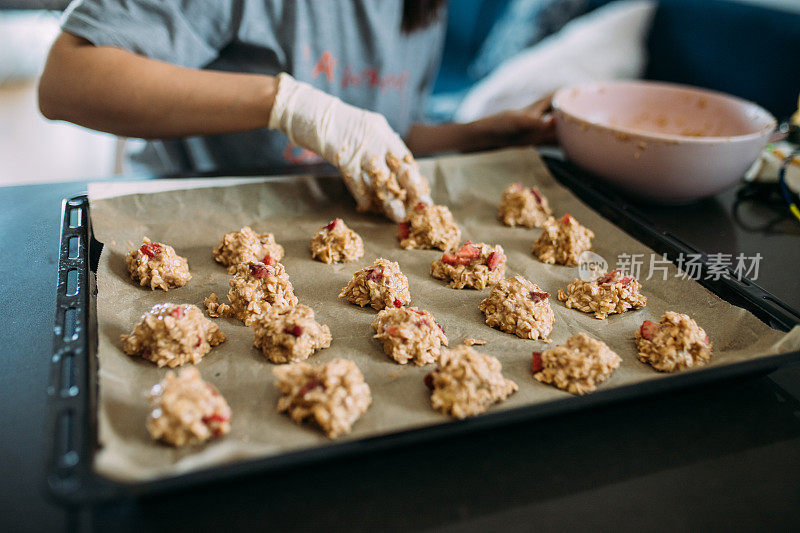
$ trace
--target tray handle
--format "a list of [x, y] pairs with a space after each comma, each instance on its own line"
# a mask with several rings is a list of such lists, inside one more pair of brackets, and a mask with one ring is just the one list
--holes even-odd
[[90, 422], [87, 406], [92, 393], [90, 382], [89, 324], [90, 268], [89, 261], [90, 231], [89, 204], [86, 195], [63, 200], [62, 207], [55, 320], [53, 330], [53, 348], [50, 364], [50, 378], [47, 390], [49, 411], [47, 421], [46, 434], [49, 440], [47, 448], [47, 487], [52, 495], [67, 498], [81, 490], [90, 450], [89, 432], [83, 430]]

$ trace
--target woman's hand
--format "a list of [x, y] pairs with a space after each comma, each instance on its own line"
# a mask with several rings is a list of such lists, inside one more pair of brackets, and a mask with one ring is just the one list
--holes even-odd
[[412, 127], [407, 140], [408, 145], [415, 154], [428, 154], [437, 152], [454, 151], [467, 152], [512, 146], [536, 145], [555, 142], [555, 130], [551, 104], [552, 93], [522, 109], [505, 111], [467, 124], [417, 125]]
[[428, 183], [421, 175], [410, 151], [381, 115], [349, 105], [309, 85], [295, 80], [287, 74], [281, 74], [269, 122], [269, 128], [280, 130], [297, 146], [316, 152], [340, 170], [360, 210], [379, 210], [395, 221], [399, 221], [405, 216], [406, 206], [422, 202], [431, 203]]
[[494, 148], [504, 146], [536, 145], [555, 142], [555, 129], [554, 118], [552, 114], [552, 93], [522, 109], [505, 111], [476, 121], [470, 124], [478, 143], [482, 144], [486, 148]]

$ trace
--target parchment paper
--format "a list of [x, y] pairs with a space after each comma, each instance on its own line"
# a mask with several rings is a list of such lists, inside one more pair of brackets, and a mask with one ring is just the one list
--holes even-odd
[[[286, 250], [285, 265], [300, 301], [314, 308], [320, 322], [331, 326], [333, 345], [309, 359], [319, 364], [341, 356], [353, 359], [372, 388], [373, 404], [345, 439], [359, 439], [428, 425], [449, 423], [451, 419], [431, 409], [423, 377], [432, 367], [399, 366], [385, 355], [369, 326], [377, 313], [336, 298], [354, 272], [381, 256], [396, 260], [409, 279], [413, 305], [428, 309], [443, 325], [452, 347], [471, 336], [489, 343], [475, 348], [499, 357], [505, 375], [519, 384], [519, 391], [489, 412], [564, 398], [568, 394], [533, 380], [530, 370], [531, 352], [555, 345], [521, 339], [487, 327], [477, 305], [490, 291], [455, 290], [429, 276], [429, 266], [442, 252], [399, 249], [395, 225], [375, 216], [359, 214], [339, 178], [292, 177], [253, 182], [209, 180], [141, 182], [138, 194], [130, 194], [131, 184], [125, 183], [118, 197], [115, 185], [94, 185], [90, 190], [92, 222], [97, 239], [105, 243], [98, 270], [99, 439], [103, 446], [94, 459], [97, 472], [121, 481], [139, 481], [173, 475], [247, 458], [269, 456], [332, 443], [311, 425], [297, 425], [276, 411], [277, 391], [271, 371], [274, 366], [252, 347], [252, 331], [237, 321], [220, 319], [220, 327], [229, 338], [197, 365], [204, 378], [217, 386], [233, 409], [232, 433], [204, 446], [178, 450], [152, 441], [145, 428], [148, 390], [168, 371], [121, 352], [119, 335], [130, 332], [143, 313], [160, 301], [202, 305], [205, 297], [215, 291], [224, 302], [228, 287], [226, 269], [213, 261], [211, 251], [225, 233], [249, 224], [258, 232], [271, 231]], [[670, 265], [669, 279], [643, 281], [647, 307], [603, 320], [564, 307], [554, 296], [577, 275], [577, 268], [542, 264], [531, 255], [531, 245], [542, 230], [506, 227], [496, 221], [496, 208], [504, 188], [514, 180], [540, 187], [558, 216], [567, 211], [595, 232], [594, 250], [614, 263], [617, 254], [653, 252], [591, 210], [553, 179], [533, 149], [511, 149], [487, 154], [445, 157], [421, 162], [423, 172], [430, 180], [435, 201], [450, 206], [466, 239], [502, 244], [508, 257], [507, 276], [520, 273], [550, 293], [556, 319], [551, 337], [556, 345], [580, 330], [604, 341], [624, 359], [621, 366], [601, 389], [668, 377], [637, 360], [633, 336], [643, 319], [658, 320], [666, 309], [687, 313], [698, 321], [715, 343], [714, 365], [722, 365], [798, 348], [799, 327], [787, 336], [768, 327], [748, 312], [724, 302], [693, 281], [675, 278], [676, 269]], [[143, 236], [173, 245], [178, 253], [187, 257], [193, 277], [185, 287], [167, 293], [136, 287], [125, 270], [124, 253], [140, 243]], [[359, 262], [329, 266], [311, 259], [307, 244], [317, 228], [338, 215], [364, 238], [366, 254]]]

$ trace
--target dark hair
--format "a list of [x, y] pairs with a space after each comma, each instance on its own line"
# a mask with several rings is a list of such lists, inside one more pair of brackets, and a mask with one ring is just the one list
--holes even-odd
[[441, 13], [441, 9], [447, 0], [404, 0], [403, 5], [403, 15], [401, 27], [402, 31], [407, 34], [425, 28], [438, 19]]

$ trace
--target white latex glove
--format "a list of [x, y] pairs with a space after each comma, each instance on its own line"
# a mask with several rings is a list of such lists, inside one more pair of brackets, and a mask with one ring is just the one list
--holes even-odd
[[297, 81], [288, 74], [282, 73], [278, 76], [279, 84], [269, 122], [269, 128], [278, 130], [287, 135], [293, 144], [317, 153], [339, 169], [360, 210], [379, 210], [395, 221], [399, 221], [405, 216], [406, 208], [419, 202], [432, 203], [427, 180], [421, 176], [417, 165], [401, 138], [394, 132], [382, 115], [352, 106], [305, 83]]

